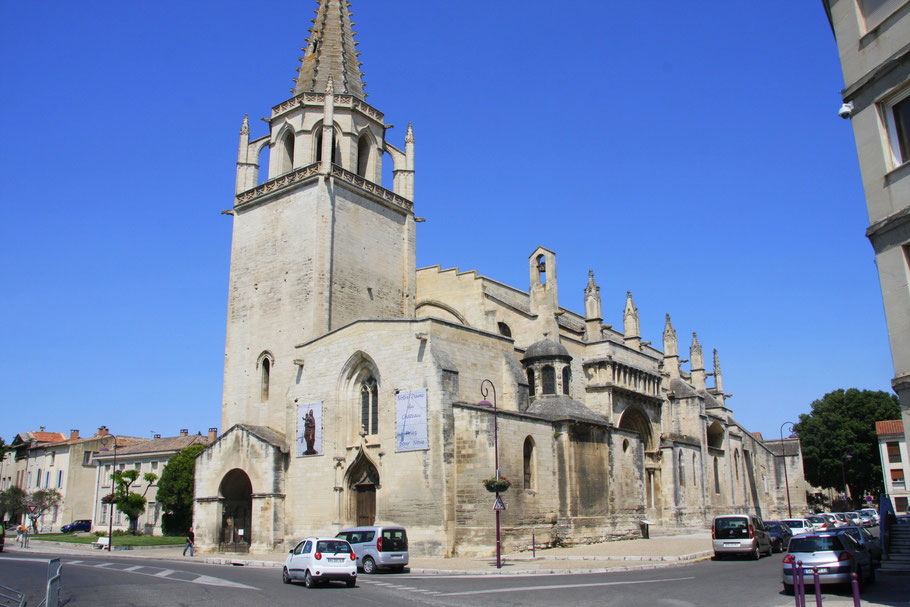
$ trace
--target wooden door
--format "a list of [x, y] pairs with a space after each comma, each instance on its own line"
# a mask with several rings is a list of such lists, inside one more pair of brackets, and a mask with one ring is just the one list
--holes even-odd
[[358, 485], [357, 488], [356, 504], [357, 526], [369, 526], [373, 525], [375, 519], [376, 503], [376, 490], [375, 485]]

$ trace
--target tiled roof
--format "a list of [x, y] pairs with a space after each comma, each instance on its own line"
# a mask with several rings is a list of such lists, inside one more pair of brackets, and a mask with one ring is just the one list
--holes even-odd
[[[183, 436], [171, 437], [147, 440], [121, 448], [119, 438], [118, 440], [117, 458], [133, 455], [152, 453], [177, 452], [193, 444], [197, 443], [207, 445], [208, 441], [207, 437], [199, 435]], [[95, 458], [105, 458], [109, 456], [113, 457], [113, 452], [103, 452], [95, 455]]]
[[884, 421], [876, 421], [876, 433], [880, 436], [884, 435], [903, 434], [904, 432], [903, 420], [888, 420]]
[[333, 78], [334, 92], [351, 94], [361, 99], [365, 97], [363, 89], [364, 85], [352, 26], [350, 6], [347, 0], [320, 0], [302, 62], [294, 91], [294, 95], [310, 92], [324, 93], [329, 79]]
[[32, 431], [27, 434], [39, 442], [50, 443], [54, 443], [64, 441], [67, 437], [63, 433], [55, 432]]

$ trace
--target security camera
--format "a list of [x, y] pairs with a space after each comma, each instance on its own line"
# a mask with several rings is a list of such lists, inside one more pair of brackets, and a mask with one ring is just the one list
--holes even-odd
[[838, 111], [838, 115], [843, 119], [847, 119], [851, 118], [854, 109], [854, 105], [852, 101], [844, 103]]

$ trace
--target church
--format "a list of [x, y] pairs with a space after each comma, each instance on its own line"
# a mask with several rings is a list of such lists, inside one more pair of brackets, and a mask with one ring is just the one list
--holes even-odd
[[[385, 114], [367, 103], [348, 0], [319, 0], [292, 96], [271, 108], [268, 135], [251, 140], [247, 117], [240, 130], [233, 223], [223, 391], [222, 435], [197, 457], [194, 525], [200, 550], [235, 552], [284, 550], [304, 536], [332, 534], [353, 525], [394, 524], [407, 527], [412, 555], [489, 555], [495, 546], [493, 495], [484, 483], [498, 474], [512, 484], [501, 495], [504, 550], [526, 549], [534, 535], [540, 545], [561, 545], [637, 536], [641, 520], [672, 526], [704, 526], [715, 513], [755, 512], [767, 518], [805, 511], [806, 489], [798, 440], [767, 444], [738, 424], [728, 406], [717, 349], [708, 373], [702, 347], [693, 333], [687, 361], [680, 358], [678, 337], [667, 314], [661, 349], [641, 340], [638, 312], [630, 292], [626, 296], [622, 332], [603, 322], [601, 295], [593, 273], [570, 280], [583, 294], [583, 314], [558, 306], [557, 254], [541, 245], [526, 258], [529, 283], [523, 290], [470, 271], [416, 266], [415, 135], [410, 125], [401, 148], [386, 140]], [[382, 187], [383, 162], [393, 163], [392, 190]], [[259, 155], [268, 153], [268, 174], [260, 176]]]

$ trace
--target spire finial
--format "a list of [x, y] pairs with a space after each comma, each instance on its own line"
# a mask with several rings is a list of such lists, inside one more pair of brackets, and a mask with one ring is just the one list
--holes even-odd
[[676, 332], [672, 325], [670, 314], [667, 312], [663, 336], [664, 362], [665, 370], [673, 377], [679, 377], [678, 341]]
[[631, 291], [627, 291], [627, 298], [623, 314], [624, 340], [628, 346], [629, 345], [635, 349], [640, 350], [640, 329], [638, 311], [634, 304]]
[[409, 123], [407, 129], [405, 140], [406, 143], [414, 143], [414, 135], [413, 130], [412, 123]]
[[696, 332], [693, 331], [692, 336], [692, 343], [690, 347], [690, 354], [691, 368], [693, 371], [704, 370], [704, 362], [702, 348], [698, 340]]
[[242, 135], [249, 135], [249, 123], [248, 116], [249, 115], [245, 114], [243, 119], [242, 124], [240, 131], [241, 136]]
[[332, 76], [329, 76], [327, 82], [325, 90], [326, 95], [333, 95], [334, 93], [334, 80]]

